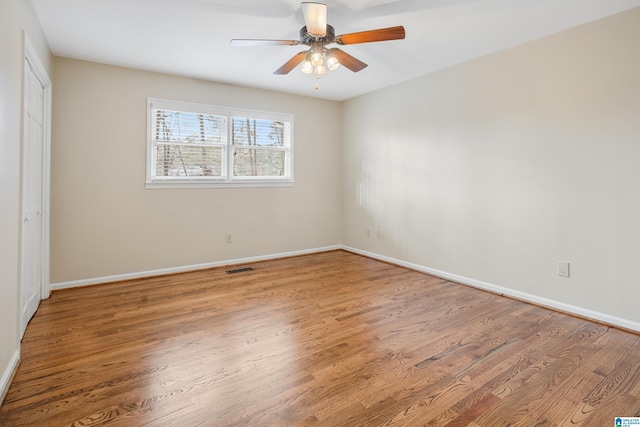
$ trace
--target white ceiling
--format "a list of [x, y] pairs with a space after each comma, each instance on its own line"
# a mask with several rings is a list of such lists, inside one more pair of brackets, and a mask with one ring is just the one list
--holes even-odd
[[355, 74], [343, 67], [320, 78], [318, 91], [314, 90], [315, 76], [302, 74], [297, 68], [287, 75], [273, 75], [274, 71], [305, 46], [230, 47], [231, 38], [297, 39], [299, 30], [305, 24], [298, 0], [32, 0], [33, 4], [54, 55], [129, 67], [336, 100], [343, 100], [432, 72], [631, 8], [640, 6], [640, 0], [328, 0], [328, 22], [341, 34], [400, 25], [406, 28], [406, 40], [343, 46], [343, 50], [370, 65]]

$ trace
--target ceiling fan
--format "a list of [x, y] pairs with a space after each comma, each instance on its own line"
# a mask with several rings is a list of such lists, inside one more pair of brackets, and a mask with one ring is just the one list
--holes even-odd
[[302, 73], [313, 74], [318, 78], [326, 73], [328, 69], [333, 72], [342, 65], [354, 72], [358, 72], [368, 65], [338, 48], [327, 48], [326, 46], [333, 43], [340, 45], [345, 45], [403, 39], [405, 38], [405, 31], [403, 26], [398, 26], [340, 35], [336, 36], [334, 28], [327, 24], [327, 5], [323, 3], [311, 2], [302, 2], [301, 5], [306, 25], [299, 30], [299, 40], [244, 39], [231, 39], [231, 46], [240, 46], [285, 45], [293, 46], [300, 45], [310, 46], [308, 50], [301, 51], [274, 72], [281, 75], [287, 74], [300, 64]]

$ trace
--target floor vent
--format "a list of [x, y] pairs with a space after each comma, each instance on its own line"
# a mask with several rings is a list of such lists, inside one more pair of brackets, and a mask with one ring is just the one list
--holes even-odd
[[255, 269], [251, 267], [245, 267], [247, 268], [242, 268], [230, 270], [227, 270], [226, 273], [230, 274], [234, 274], [248, 271], [252, 271]]

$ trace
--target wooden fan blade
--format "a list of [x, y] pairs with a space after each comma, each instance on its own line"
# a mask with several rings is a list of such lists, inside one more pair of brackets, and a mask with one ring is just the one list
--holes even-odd
[[308, 51], [302, 51], [297, 54], [276, 71], [273, 73], [280, 75], [287, 74], [303, 61], [308, 53]]
[[285, 45], [292, 46], [300, 44], [300, 42], [296, 40], [280, 40], [258, 39], [232, 39], [230, 42], [232, 46], [256, 46], [279, 45]]
[[327, 55], [333, 55], [340, 63], [342, 65], [354, 72], [357, 72], [367, 67], [368, 65], [340, 49], [336, 48], [332, 48], [327, 50]]
[[327, 5], [322, 3], [312, 2], [302, 2], [301, 6], [303, 13], [307, 30], [311, 35], [319, 37], [324, 37], [327, 32]]
[[339, 44], [344, 45], [363, 43], [375, 42], [392, 40], [405, 39], [405, 30], [403, 26], [397, 26], [386, 28], [366, 31], [347, 34], [336, 36], [334, 41]]

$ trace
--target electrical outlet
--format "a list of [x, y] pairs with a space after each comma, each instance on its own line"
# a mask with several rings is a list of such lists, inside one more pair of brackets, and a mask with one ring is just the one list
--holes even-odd
[[371, 237], [371, 229], [366, 229], [366, 237], [369, 238]]
[[563, 277], [570, 277], [570, 266], [569, 262], [561, 261], [557, 261], [557, 275]]
[[378, 239], [382, 239], [382, 230], [376, 230], [376, 238]]
[[232, 233], [226, 233], [226, 243], [232, 243], [233, 239], [232, 241]]

